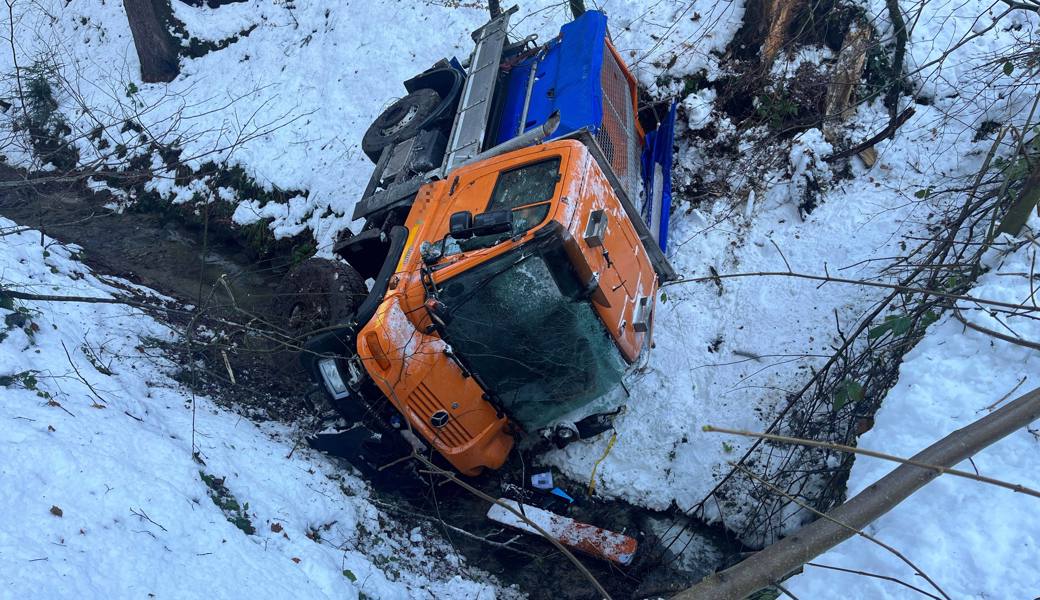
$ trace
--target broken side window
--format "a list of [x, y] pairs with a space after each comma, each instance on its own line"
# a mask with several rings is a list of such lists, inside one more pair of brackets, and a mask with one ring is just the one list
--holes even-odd
[[553, 200], [556, 185], [560, 179], [561, 157], [554, 157], [549, 159], [505, 171], [499, 175], [486, 210], [514, 209]]

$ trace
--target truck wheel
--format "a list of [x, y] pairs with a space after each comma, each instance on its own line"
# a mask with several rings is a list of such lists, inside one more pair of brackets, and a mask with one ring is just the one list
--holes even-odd
[[440, 94], [432, 90], [423, 88], [413, 92], [395, 102], [375, 119], [363, 136], [362, 149], [373, 162], [377, 162], [384, 147], [416, 135], [434, 113], [441, 102]]
[[312, 258], [304, 261], [289, 271], [283, 279], [273, 302], [274, 313], [279, 316], [283, 326], [297, 336], [303, 336], [311, 331], [340, 323], [354, 313], [368, 295], [368, 291], [362, 277], [348, 264], [327, 259]]

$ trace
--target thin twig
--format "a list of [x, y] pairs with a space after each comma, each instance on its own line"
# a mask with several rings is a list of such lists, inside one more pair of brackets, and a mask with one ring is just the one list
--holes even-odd
[[775, 442], [808, 446], [863, 455], [936, 471], [942, 474], [947, 474], [965, 478], [1009, 489], [1013, 491], [1040, 498], [1040, 491], [1021, 485], [942, 466], [923, 463], [911, 459], [907, 459], [876, 451], [859, 448], [828, 442], [783, 436], [779, 435], [716, 427], [711, 425], [704, 425], [703, 431], [708, 432], [729, 434], [762, 439]]
[[939, 597], [898, 578], [865, 571], [845, 568], [817, 563], [810, 562], [805, 565], [818, 568], [827, 569], [880, 579], [890, 581], [904, 586], [919, 593], [935, 600], [943, 600]]
[[1016, 304], [921, 288], [887, 283], [841, 278], [830, 276], [788, 272], [780, 272], [762, 271], [758, 272], [723, 274], [714, 274], [708, 277], [686, 278], [665, 282], [661, 287], [684, 283], [694, 283], [710, 281], [714, 282], [719, 279], [780, 276], [799, 278], [830, 283], [835, 283], [857, 285], [895, 290], [904, 293], [917, 293], [981, 304], [1032, 312], [1029, 308], [1021, 304]]
[[87, 379], [82, 376], [71, 357], [71, 356], [63, 340], [61, 344], [66, 355], [68, 361], [80, 381], [85, 384], [92, 394], [102, 403], [107, 404], [107, 400], [100, 396]]

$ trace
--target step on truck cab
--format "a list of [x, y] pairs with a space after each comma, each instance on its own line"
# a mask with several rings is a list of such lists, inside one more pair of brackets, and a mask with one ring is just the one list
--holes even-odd
[[367, 296], [343, 320], [308, 340], [300, 357], [314, 379], [321, 383], [348, 426], [313, 444], [344, 454], [370, 476], [381, 476], [383, 467], [415, 448], [432, 449], [465, 476], [502, 466], [520, 436], [550, 431], [558, 445], [603, 429], [601, 418], [553, 428], [559, 418], [572, 415], [614, 388], [650, 344], [657, 287], [676, 276], [665, 256], [674, 106], [656, 129], [646, 134], [638, 119], [636, 82], [609, 39], [605, 14], [592, 10], [564, 26], [557, 37], [539, 46], [530, 38], [511, 43], [506, 32], [515, 6], [473, 33], [475, 47], [466, 64], [446, 59], [404, 83], [408, 93], [380, 115], [365, 134], [363, 147], [376, 166], [353, 216], [366, 223], [358, 234], [345, 232], [334, 251], [372, 284]]

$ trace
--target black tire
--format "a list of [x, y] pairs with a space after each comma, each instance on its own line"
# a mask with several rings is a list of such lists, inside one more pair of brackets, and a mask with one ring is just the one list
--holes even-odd
[[424, 88], [413, 92], [395, 102], [375, 119], [363, 136], [362, 149], [373, 162], [377, 162], [384, 147], [416, 135], [436, 112], [441, 102], [441, 97], [436, 91]]
[[301, 337], [312, 331], [341, 323], [353, 315], [369, 294], [363, 279], [354, 268], [343, 262], [319, 258], [312, 258], [302, 262], [290, 270], [283, 279], [274, 300], [274, 313], [279, 315], [283, 326], [292, 333]]

